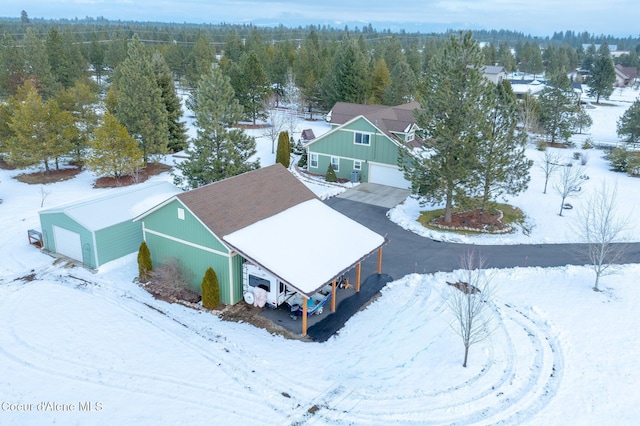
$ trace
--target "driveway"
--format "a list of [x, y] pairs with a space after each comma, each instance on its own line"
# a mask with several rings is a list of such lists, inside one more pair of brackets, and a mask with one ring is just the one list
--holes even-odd
[[386, 208], [389, 209], [404, 201], [411, 191], [403, 189], [383, 185], [368, 183], [362, 183], [340, 194], [337, 198], [341, 198]]

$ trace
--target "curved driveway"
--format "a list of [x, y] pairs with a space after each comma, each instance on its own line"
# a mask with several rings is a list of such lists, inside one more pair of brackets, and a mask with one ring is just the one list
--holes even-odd
[[[500, 268], [533, 266], [546, 267], [563, 266], [568, 264], [581, 265], [587, 264], [586, 258], [578, 251], [579, 245], [573, 244], [500, 245], [474, 245], [440, 242], [434, 241], [405, 230], [389, 220], [385, 214], [390, 209], [342, 198], [334, 197], [325, 201], [329, 206], [378, 233], [387, 237], [389, 242], [383, 249], [383, 264], [382, 271], [395, 279], [411, 273], [432, 273], [442, 271], [448, 272], [459, 268], [459, 260], [461, 255], [472, 248], [487, 259], [487, 267]], [[640, 243], [630, 243], [623, 263], [640, 263]], [[363, 263], [364, 275], [376, 269], [377, 256], [373, 256]], [[354, 240], [354, 245], [359, 243]]]

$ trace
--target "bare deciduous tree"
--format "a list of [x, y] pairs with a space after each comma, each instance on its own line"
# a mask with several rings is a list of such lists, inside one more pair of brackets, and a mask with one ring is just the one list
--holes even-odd
[[560, 174], [553, 186], [557, 194], [561, 196], [561, 205], [559, 213], [559, 216], [563, 216], [563, 210], [565, 207], [565, 200], [570, 197], [580, 192], [583, 181], [582, 177], [583, 175], [583, 167], [574, 167], [569, 164], [561, 168]]
[[278, 138], [280, 133], [285, 129], [287, 118], [286, 114], [281, 110], [277, 108], [277, 97], [272, 94], [264, 103], [263, 109], [268, 111], [266, 123], [267, 125], [264, 131], [263, 135], [270, 138], [272, 142], [272, 153], [275, 153], [275, 143]]
[[541, 160], [536, 164], [544, 173], [545, 177], [545, 182], [544, 187], [543, 194], [546, 194], [548, 182], [551, 175], [561, 166], [560, 162], [561, 160], [560, 156], [556, 153], [551, 152], [547, 149], [543, 152]]
[[628, 227], [629, 221], [628, 217], [621, 218], [616, 211], [617, 186], [611, 189], [604, 183], [595, 191], [588, 201], [584, 209], [579, 212], [574, 227], [576, 233], [585, 244], [581, 247], [581, 251], [587, 258], [596, 275], [594, 287], [594, 291], [599, 291], [599, 277], [615, 272], [615, 266], [623, 257], [626, 251], [626, 246], [622, 242], [624, 233]]
[[170, 299], [179, 299], [188, 288], [189, 277], [177, 258], [168, 258], [160, 265], [152, 270], [150, 276], [152, 283], [152, 287], [153, 291], [161, 295]]
[[44, 186], [41, 186], [40, 189], [41, 200], [41, 204], [40, 207], [42, 208], [47, 197], [50, 195], [51, 191], [44, 188]]
[[462, 256], [460, 260], [460, 270], [457, 283], [449, 283], [451, 291], [447, 303], [455, 318], [452, 328], [462, 339], [464, 347], [464, 356], [463, 367], [467, 367], [468, 353], [471, 346], [484, 340], [490, 336], [495, 329], [491, 300], [493, 296], [494, 288], [491, 284], [491, 278], [484, 269], [486, 265], [486, 259], [470, 251]]

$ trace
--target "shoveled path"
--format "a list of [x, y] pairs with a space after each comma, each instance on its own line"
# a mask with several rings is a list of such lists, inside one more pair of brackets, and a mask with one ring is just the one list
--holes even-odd
[[[339, 330], [351, 316], [365, 305], [379, 291], [389, 282], [411, 273], [423, 273], [448, 272], [458, 269], [460, 256], [472, 248], [487, 259], [487, 268], [532, 267], [551, 267], [569, 265], [583, 265], [588, 263], [580, 252], [578, 244], [493, 245], [478, 245], [438, 242], [405, 230], [389, 220], [386, 216], [388, 208], [371, 205], [344, 198], [335, 197], [325, 201], [327, 205], [387, 238], [389, 242], [383, 248], [382, 275], [376, 274], [377, 264], [377, 256], [372, 256], [363, 262], [362, 269], [363, 277], [368, 277], [363, 283], [360, 292], [342, 301], [337, 307], [336, 312], [308, 328], [308, 335], [315, 341], [325, 341]], [[623, 263], [640, 263], [640, 243], [629, 243]], [[356, 275], [352, 270], [349, 275], [353, 283]]]

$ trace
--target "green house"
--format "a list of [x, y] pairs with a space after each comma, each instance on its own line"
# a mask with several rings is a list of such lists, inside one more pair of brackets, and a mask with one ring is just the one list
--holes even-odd
[[175, 194], [181, 191], [169, 182], [150, 182], [127, 187], [109, 190], [97, 195], [39, 211], [43, 243], [43, 249], [53, 254], [64, 256], [80, 262], [85, 266], [95, 269], [108, 262], [137, 251], [143, 239], [141, 223], [132, 221], [135, 217]]
[[410, 188], [410, 183], [399, 166], [399, 150], [417, 143], [414, 110], [419, 108], [419, 104], [414, 102], [391, 107], [379, 105], [363, 105], [338, 102], [326, 117], [331, 122], [331, 130], [306, 144], [308, 168], [308, 172], [324, 175], [331, 164], [339, 178], [379, 184], [402, 188]]
[[[250, 262], [276, 277], [282, 284], [305, 296], [313, 294], [384, 244], [384, 238], [327, 206], [289, 171], [280, 164], [275, 164], [178, 194], [139, 216], [135, 220], [142, 223], [143, 232], [155, 266], [171, 258], [176, 259], [189, 274], [190, 289], [200, 293], [202, 279], [207, 268], [212, 267], [219, 279], [221, 303], [234, 304], [243, 299], [243, 263]], [[303, 234], [308, 243], [303, 250], [299, 250]]]

